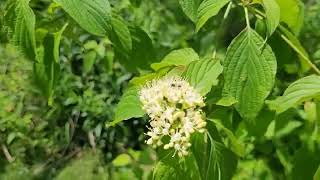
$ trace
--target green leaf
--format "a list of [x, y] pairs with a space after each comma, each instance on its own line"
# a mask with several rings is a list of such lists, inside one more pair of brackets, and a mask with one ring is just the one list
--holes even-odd
[[234, 97], [238, 102], [235, 106], [237, 110], [244, 119], [254, 119], [262, 108], [264, 104], [265, 99], [269, 94], [274, 84], [277, 66], [275, 57], [269, 44], [263, 47], [264, 41], [255, 31], [249, 28], [243, 31], [233, 40], [228, 48], [225, 61], [224, 62], [224, 73], [225, 82], [223, 92], [223, 96], [228, 97]]
[[111, 27], [111, 8], [108, 0], [89, 0], [91, 1], [85, 0], [55, 0], [81, 27], [92, 34], [103, 36], [107, 35], [109, 31], [110, 33]]
[[152, 41], [146, 32], [141, 29], [137, 27], [132, 27], [130, 28], [129, 28], [132, 39], [132, 50], [128, 52], [121, 51], [121, 49], [116, 49], [116, 55], [119, 56], [120, 61], [126, 68], [129, 71], [135, 72], [141, 69], [147, 70], [150, 69], [150, 64], [154, 63], [156, 59], [156, 56], [154, 47], [152, 43]]
[[47, 33], [43, 40], [43, 41], [39, 49], [39, 52], [37, 57], [37, 61], [34, 66], [35, 73], [37, 84], [43, 92], [43, 93], [48, 99], [48, 104], [51, 105], [53, 100], [53, 96], [54, 88], [58, 79], [60, 71], [59, 58], [59, 53], [60, 41], [62, 34], [65, 29], [67, 25], [67, 23], [61, 30], [55, 33]]
[[198, 19], [196, 25], [196, 31], [198, 32], [203, 25], [208, 21], [208, 19], [216, 15], [217, 15], [221, 8], [222, 8], [231, 0], [204, 0], [200, 5], [198, 9]]
[[153, 177], [152, 179], [155, 180], [176, 180], [181, 179], [185, 176], [177, 169], [178, 168], [167, 163], [161, 161], [159, 162], [158, 162], [154, 168]]
[[308, 64], [309, 58], [309, 56], [307, 52], [301, 44], [298, 38], [288, 30], [286, 28], [279, 26], [280, 29], [283, 34], [281, 36], [292, 49], [298, 54], [300, 61], [301, 67], [303, 72], [307, 72], [310, 68], [310, 65]]
[[119, 48], [120, 51], [130, 52], [132, 49], [132, 41], [130, 31], [126, 23], [122, 18], [122, 17], [115, 14], [114, 14], [112, 18], [111, 17], [111, 22], [113, 29], [113, 31], [111, 31], [115, 34], [111, 34], [110, 39], [111, 37], [111, 40], [117, 48]]
[[320, 180], [320, 165], [314, 176], [314, 180]]
[[223, 69], [222, 65], [221, 65], [219, 60], [206, 59], [208, 60], [203, 60], [195, 61], [189, 64], [186, 69], [183, 75], [195, 89], [199, 90], [198, 91], [201, 95], [205, 95], [211, 90], [212, 86], [214, 86], [218, 84], [218, 78], [221, 73], [222, 73]]
[[116, 166], [125, 166], [131, 163], [132, 159], [131, 158], [128, 154], [121, 154], [117, 156], [112, 162], [113, 165]]
[[6, 27], [9, 33], [12, 44], [18, 47], [18, 48], [25, 56], [31, 60], [35, 60], [36, 56], [35, 23], [35, 16], [32, 10], [29, 6], [29, 0], [13, 0], [8, 3], [6, 15], [4, 17]]
[[221, 106], [230, 106], [237, 103], [238, 101], [233, 97], [222, 97], [222, 98], [218, 100], [215, 104]]
[[271, 36], [276, 29], [279, 24], [280, 20], [280, 10], [279, 6], [276, 1], [277, 0], [263, 0], [263, 2], [262, 3], [266, 13], [267, 27], [268, 31], [268, 35]]
[[197, 134], [192, 140], [192, 144], [191, 148], [194, 155], [196, 159], [202, 180], [227, 180], [231, 178], [235, 172], [237, 165], [237, 158], [235, 154], [224, 146], [221, 141], [220, 137], [217, 130], [213, 125], [212, 122], [208, 122], [207, 128], [209, 133], [205, 135], [201, 134]]
[[298, 34], [303, 24], [304, 14], [304, 8], [303, 3], [299, 0], [276, 0], [280, 8], [281, 13], [280, 17], [280, 21], [286, 23], [291, 30], [296, 34]]
[[135, 118], [142, 117], [145, 113], [142, 108], [142, 105], [140, 101], [138, 93], [139, 89], [137, 86], [132, 86], [124, 93], [120, 100], [120, 101], [117, 106], [115, 114], [115, 120], [110, 123], [111, 126], [113, 126], [120, 122], [124, 120], [127, 120], [131, 118]]
[[84, 72], [87, 73], [91, 71], [95, 62], [96, 56], [97, 58], [97, 53], [94, 51], [91, 51], [87, 52], [84, 56], [84, 65], [83, 63]]
[[151, 68], [155, 70], [156, 71], [162, 68], [169, 66], [185, 66], [192, 62], [193, 61], [199, 60], [199, 56], [198, 55], [193, 49], [189, 48], [183, 48], [185, 49], [181, 49], [175, 50], [166, 55], [161, 62], [151, 64]]
[[184, 13], [194, 22], [198, 21], [197, 20], [197, 11], [199, 6], [201, 2], [201, 0], [179, 0], [179, 2]]
[[319, 98], [320, 96], [320, 76], [312, 75], [311, 75], [298, 80], [291, 84], [285, 91], [283, 95], [274, 100], [268, 102], [270, 109], [275, 110], [276, 110], [277, 113], [281, 113], [287, 110], [292, 107], [294, 107], [305, 101], [309, 100], [313, 98]]

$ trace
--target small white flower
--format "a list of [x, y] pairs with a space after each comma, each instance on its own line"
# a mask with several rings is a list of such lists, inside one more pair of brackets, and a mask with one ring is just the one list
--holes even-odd
[[[161, 79], [150, 82], [140, 90], [140, 100], [143, 104], [143, 108], [150, 117], [150, 131], [146, 133], [150, 138], [145, 142], [155, 148], [163, 145], [164, 150], [172, 148], [177, 152], [178, 156], [184, 156], [188, 155], [188, 149], [191, 145], [190, 140], [190, 135], [195, 132], [205, 132], [206, 123], [203, 118], [201, 109], [205, 104], [202, 96], [191, 87], [188, 82], [179, 77], [173, 76], [175, 77], [165, 77]], [[164, 136], [169, 137], [168, 143], [163, 138]]]

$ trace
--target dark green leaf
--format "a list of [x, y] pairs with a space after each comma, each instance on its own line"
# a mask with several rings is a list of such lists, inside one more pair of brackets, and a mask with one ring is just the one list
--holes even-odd
[[60, 40], [63, 32], [67, 25], [65, 25], [59, 32], [53, 33], [47, 33], [39, 49], [39, 52], [37, 58], [37, 62], [36, 62], [34, 67], [37, 84], [42, 90], [44, 94], [48, 99], [48, 104], [51, 105], [53, 101], [53, 96], [54, 88], [58, 79], [60, 71], [59, 58], [59, 54]]

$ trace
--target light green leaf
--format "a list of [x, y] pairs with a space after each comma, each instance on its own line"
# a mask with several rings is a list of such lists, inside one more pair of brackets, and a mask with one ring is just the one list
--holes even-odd
[[238, 101], [233, 97], [223, 97], [215, 103], [216, 105], [223, 106], [230, 106], [237, 103]]
[[189, 64], [186, 69], [183, 75], [195, 89], [199, 90], [198, 91], [201, 95], [205, 95], [211, 90], [212, 86], [214, 86], [218, 84], [218, 78], [221, 73], [222, 73], [223, 69], [222, 65], [221, 65], [219, 60], [215, 60], [209, 59], [207, 60], [203, 60], [195, 61]]
[[82, 60], [84, 60], [83, 69], [85, 73], [87, 73], [91, 71], [95, 62], [96, 56], [97, 58], [97, 53], [94, 51], [90, 51], [88, 52], [84, 55], [84, 59]]
[[161, 162], [162, 161], [158, 162], [154, 168], [153, 175], [153, 180], [167, 180], [174, 179], [172, 180], [182, 179], [180, 178], [185, 177], [181, 173], [177, 168], [167, 163]]
[[179, 0], [179, 2], [184, 13], [194, 22], [198, 21], [197, 20], [197, 11], [199, 6], [201, 2], [201, 0]]
[[48, 104], [51, 105], [53, 101], [53, 96], [54, 88], [58, 79], [60, 72], [59, 57], [59, 53], [60, 41], [62, 34], [65, 29], [67, 25], [67, 23], [61, 30], [55, 33], [49, 33], [45, 36], [39, 49], [39, 52], [37, 57], [37, 61], [34, 66], [35, 70], [35, 74], [37, 82], [37, 84], [43, 92], [44, 94], [48, 99]]
[[137, 86], [132, 86], [124, 93], [117, 106], [115, 114], [115, 118], [114, 121], [111, 122], [110, 125], [113, 126], [120, 122], [124, 120], [127, 120], [131, 118], [135, 118], [142, 117], [145, 113], [142, 108], [142, 105], [139, 99], [138, 93], [139, 89]]
[[9, 33], [12, 44], [18, 47], [19, 50], [31, 60], [35, 60], [36, 55], [35, 24], [35, 16], [32, 10], [29, 6], [29, 0], [13, 0], [7, 3], [7, 11], [4, 17], [6, 27]]
[[89, 0], [91, 1], [85, 0], [55, 0], [82, 28], [91, 33], [96, 35], [103, 36], [107, 35], [109, 31], [110, 33], [111, 27], [111, 8], [108, 0]]
[[128, 154], [121, 154], [117, 156], [112, 162], [113, 165], [116, 166], [125, 166], [131, 163], [132, 159], [131, 158]]
[[238, 102], [235, 106], [237, 110], [243, 118], [251, 120], [255, 118], [263, 107], [265, 99], [269, 94], [274, 85], [276, 70], [277, 68], [276, 59], [269, 45], [263, 47], [264, 41], [255, 31], [249, 28], [243, 31], [233, 40], [228, 48], [225, 61], [224, 62], [224, 76], [225, 82], [223, 92], [223, 96], [230, 97], [234, 97]]
[[181, 49], [175, 50], [166, 55], [161, 62], [151, 64], [151, 68], [157, 71], [158, 70], [165, 67], [170, 66], [178, 66], [180, 65], [185, 66], [192, 62], [193, 61], [199, 60], [199, 56], [198, 55], [193, 49], [189, 48], [183, 48], [185, 49]]
[[312, 75], [311, 75], [298, 80], [293, 83], [287, 88], [282, 96], [272, 101], [268, 101], [268, 102], [270, 109], [278, 111], [277, 112], [277, 113], [281, 113], [287, 110], [292, 107], [294, 107], [305, 101], [310, 100], [310, 99], [320, 97], [320, 76]]
[[208, 21], [208, 19], [216, 15], [217, 15], [221, 8], [222, 8], [231, 0], [204, 0], [200, 5], [198, 9], [198, 19], [196, 25], [196, 31], [199, 31], [202, 26]]
[[320, 180], [320, 165], [314, 176], [314, 180]]
[[304, 14], [304, 8], [303, 3], [299, 0], [276, 0], [280, 8], [281, 13], [280, 17], [280, 21], [286, 23], [291, 30], [296, 34], [298, 34], [303, 24]]
[[280, 8], [276, 1], [277, 0], [263, 0], [263, 2], [262, 3], [266, 13], [267, 26], [268, 30], [268, 35], [271, 36], [276, 29], [279, 24], [280, 20]]

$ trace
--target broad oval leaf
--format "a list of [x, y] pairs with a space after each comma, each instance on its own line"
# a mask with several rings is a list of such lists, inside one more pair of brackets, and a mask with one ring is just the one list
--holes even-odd
[[286, 23], [291, 30], [296, 34], [298, 34], [303, 24], [304, 14], [304, 7], [301, 1], [299, 0], [276, 0], [280, 8], [281, 13], [280, 14], [280, 21]]
[[55, 0], [82, 28], [91, 33], [96, 35], [103, 36], [107, 34], [111, 29], [111, 8], [108, 0]]
[[255, 31], [250, 28], [243, 31], [233, 40], [228, 48], [225, 61], [224, 62], [224, 73], [225, 82], [223, 91], [223, 95], [227, 97], [234, 97], [238, 102], [235, 106], [237, 110], [244, 119], [254, 119], [262, 108], [264, 104], [265, 99], [269, 94], [274, 84], [277, 65], [275, 56], [272, 51], [271, 47], [268, 45], [263, 46], [264, 41]]
[[122, 18], [122, 17], [115, 14], [114, 14], [111, 19], [111, 23], [113, 28], [112, 35], [110, 32], [110, 38], [114, 45], [121, 51], [130, 52], [132, 48], [132, 40], [131, 36], [130, 31], [126, 23]]
[[269, 106], [272, 110], [276, 110], [277, 113], [281, 113], [305, 101], [309, 100], [313, 98], [319, 98], [320, 96], [320, 76], [312, 75], [311, 75], [298, 80], [293, 83], [287, 88], [282, 96], [272, 101], [268, 101]]
[[10, 39], [13, 45], [17, 46], [20, 51], [24, 54], [31, 60], [35, 60], [36, 55], [35, 24], [35, 16], [32, 10], [29, 6], [29, 0], [14, 0], [16, 1], [11, 1], [9, 2], [7, 7], [7, 11], [4, 17], [6, 27], [9, 32], [10, 36]]
[[161, 62], [151, 64], [151, 68], [155, 70], [156, 71], [162, 68], [169, 66], [185, 66], [192, 62], [193, 61], [199, 60], [199, 57], [197, 53], [191, 48], [183, 48], [185, 49], [181, 49], [175, 50], [166, 55]]
[[198, 19], [196, 25], [196, 31], [199, 31], [202, 26], [206, 23], [208, 19], [216, 15], [217, 15], [221, 8], [222, 8], [231, 0], [204, 0], [200, 5], [198, 9]]
[[277, 0], [263, 0], [262, 3], [266, 13], [266, 19], [267, 23], [268, 35], [271, 36], [276, 29], [279, 24], [280, 20], [280, 8], [276, 1]]
[[124, 93], [120, 100], [120, 101], [117, 106], [115, 114], [115, 119], [110, 124], [110, 126], [113, 126], [120, 122], [124, 120], [127, 120], [131, 118], [135, 118], [142, 117], [145, 113], [142, 108], [142, 105], [139, 99], [138, 90], [139, 92], [139, 87], [135, 86], [132, 86]]
[[221, 65], [219, 60], [215, 60], [209, 59], [207, 60], [203, 60], [195, 61], [189, 64], [186, 69], [183, 75], [189, 82], [201, 95], [205, 95], [211, 90], [212, 86], [214, 86], [218, 84], [218, 78], [221, 73], [222, 73], [223, 69], [222, 65]]

